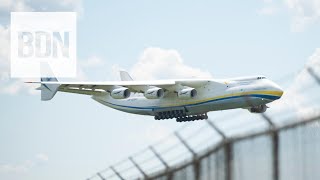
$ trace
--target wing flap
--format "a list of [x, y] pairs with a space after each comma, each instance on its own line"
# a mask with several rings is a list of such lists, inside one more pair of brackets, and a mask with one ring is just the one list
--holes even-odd
[[176, 81], [113, 81], [109, 82], [57, 82], [47, 82], [47, 84], [59, 84], [60, 86], [59, 90], [76, 89], [80, 90], [85, 89], [95, 90], [97, 89], [99, 90], [110, 91], [117, 87], [122, 86], [120, 87], [125, 87], [129, 88], [132, 92], [143, 92], [151, 86], [154, 86], [165, 89], [176, 85]]
[[124, 87], [128, 88], [132, 92], [140, 92], [138, 93], [144, 92], [151, 87], [158, 87], [170, 92], [178, 91], [185, 86], [194, 88], [198, 88], [204, 86], [211, 81], [207, 80], [169, 80], [161, 81], [124, 81], [90, 82], [45, 82], [49, 85], [54, 85], [59, 84], [59, 91], [74, 93], [92, 95], [100, 94], [105, 92], [109, 92], [118, 87]]
[[64, 92], [70, 93], [74, 93], [88, 95], [101, 95], [105, 93], [104, 91], [92, 90], [76, 89], [59, 89], [59, 91]]

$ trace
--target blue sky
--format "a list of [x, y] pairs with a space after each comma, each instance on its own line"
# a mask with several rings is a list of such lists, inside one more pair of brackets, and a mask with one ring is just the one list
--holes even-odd
[[[156, 141], [184, 125], [171, 121], [154, 121], [152, 117], [145, 117], [122, 113], [98, 104], [86, 96], [62, 93], [58, 93], [52, 101], [41, 102], [39, 95], [23, 84], [21, 80], [8, 78], [9, 68], [8, 47], [9, 17], [9, 11], [78, 11], [77, 53], [79, 68], [79, 79], [92, 80], [117, 80], [117, 70], [124, 69], [129, 71], [135, 79], [179, 78], [188, 77], [209, 77], [222, 78], [262, 74], [276, 81], [289, 74], [299, 72], [311, 57], [319, 59], [319, 32], [320, 2], [316, 0], [287, 0], [283, 1], [261, 0], [241, 2], [228, 1], [171, 1], [167, 0], [157, 1], [140, 0], [134, 1], [87, 1], [73, 0], [56, 2], [52, 0], [37, 1], [5, 0], [0, 6], [0, 107], [0, 179], [13, 180], [29, 180], [84, 179], [94, 173], [122, 159]], [[211, 116], [227, 115], [232, 112], [210, 112]], [[290, 87], [282, 81], [278, 83], [286, 87]], [[203, 125], [203, 121], [197, 124], [195, 127]]]

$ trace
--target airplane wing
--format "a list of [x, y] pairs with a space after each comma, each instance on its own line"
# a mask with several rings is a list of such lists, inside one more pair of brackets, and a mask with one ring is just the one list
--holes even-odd
[[186, 80], [167, 80], [145, 81], [134, 81], [131, 77], [128, 72], [124, 71], [120, 71], [120, 76], [122, 81], [115, 81], [93, 82], [62, 82], [58, 81], [58, 79], [54, 77], [54, 73], [51, 71], [53, 78], [41, 78], [41, 82], [28, 82], [31, 83], [39, 83], [42, 85], [37, 90], [41, 90], [41, 100], [50, 100], [53, 98], [57, 91], [90, 95], [98, 95], [113, 91], [115, 89], [123, 87], [128, 88], [130, 92], [134, 92], [143, 93], [151, 88], [155, 88], [155, 87], [163, 89], [163, 91], [168, 92], [177, 92], [186, 87], [193, 88], [198, 88], [206, 85], [210, 80], [205, 79], [205, 80], [196, 79]]
[[[155, 87], [161, 88], [165, 91], [172, 92], [176, 92], [180, 90], [186, 86], [188, 87], [197, 88], [203, 86], [209, 82], [208, 80], [173, 80], [141, 81], [117, 81], [95, 82], [60, 82], [55, 79], [53, 81], [49, 80], [49, 81], [41, 81], [41, 87], [37, 89], [42, 91], [43, 97], [42, 95], [42, 100], [49, 100], [53, 98], [57, 91], [81, 94], [92, 95], [97, 95], [112, 91], [114, 89], [120, 87], [124, 87], [128, 88], [132, 92], [137, 92], [142, 93], [150, 88]], [[47, 80], [49, 79], [45, 79], [43, 80]]]
[[82, 89], [99, 90], [110, 91], [114, 89], [115, 87], [119, 86], [128, 88], [132, 92], [143, 92], [151, 87], [157, 87], [165, 89], [163, 90], [172, 91], [179, 90], [180, 85], [181, 86], [186, 86], [196, 88], [200, 87], [204, 85], [209, 82], [206, 80], [186, 80], [180, 81], [170, 80], [158, 81], [121, 81], [99, 82], [47, 82], [41, 82], [50, 85], [59, 85], [59, 90], [68, 89], [77, 89], [81, 90]]
[[176, 85], [175, 81], [157, 81], [153, 82], [135, 81], [112, 81], [110, 82], [44, 82], [42, 83], [49, 84], [54, 84], [59, 85], [59, 90], [66, 89], [80, 89], [78, 90], [84, 89], [99, 90], [110, 91], [119, 86], [120, 87], [124, 87], [128, 88], [132, 92], [143, 92], [151, 86], [157, 86], [157, 87], [166, 89], [167, 88]]

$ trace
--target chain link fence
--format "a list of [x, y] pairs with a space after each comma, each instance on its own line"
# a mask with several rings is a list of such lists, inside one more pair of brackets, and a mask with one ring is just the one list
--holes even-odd
[[[280, 110], [257, 115], [242, 116], [238, 113], [229, 115], [231, 117], [216, 118], [203, 121], [202, 126], [186, 125], [156, 144], [152, 145], [122, 161], [107, 168], [95, 174], [86, 180], [133, 179], [174, 180], [249, 180], [247, 179], [274, 180], [309, 180], [320, 179], [320, 102], [319, 89], [320, 81], [315, 70], [306, 67], [303, 73], [307, 73], [311, 79], [310, 84], [299, 87], [294, 86], [294, 93], [290, 94], [286, 99], [280, 100], [284, 103], [275, 108]], [[299, 107], [291, 108], [290, 104], [294, 103], [300, 101]]]

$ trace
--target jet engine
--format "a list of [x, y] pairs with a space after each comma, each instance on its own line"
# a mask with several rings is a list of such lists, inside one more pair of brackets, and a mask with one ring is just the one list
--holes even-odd
[[267, 106], [265, 105], [260, 105], [258, 106], [252, 107], [248, 110], [252, 113], [263, 113], [267, 110]]
[[154, 87], [155, 88], [151, 88], [146, 91], [145, 90], [144, 96], [148, 99], [158, 99], [163, 97], [164, 95], [164, 90], [162, 88]]
[[124, 87], [119, 87], [121, 88], [117, 88], [113, 90], [112, 90], [110, 94], [112, 98], [117, 99], [124, 99], [129, 97], [130, 95], [130, 91], [129, 89]]
[[180, 90], [178, 93], [178, 97], [181, 99], [188, 99], [196, 97], [197, 93], [196, 89], [192, 88], [187, 88]]

